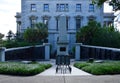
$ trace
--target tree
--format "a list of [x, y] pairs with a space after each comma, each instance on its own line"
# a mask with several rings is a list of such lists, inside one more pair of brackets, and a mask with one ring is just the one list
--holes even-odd
[[104, 2], [108, 1], [109, 3], [109, 5], [113, 6], [113, 10], [115, 11], [120, 10], [120, 0], [92, 0], [93, 3], [99, 5], [97, 6], [101, 6]]
[[39, 33], [39, 38], [41, 39], [38, 39], [44, 41], [48, 36], [48, 28], [46, 24], [40, 23], [38, 23], [34, 26], [38, 29]]
[[112, 26], [108, 27], [101, 27], [99, 24], [99, 23], [92, 21], [94, 22], [89, 22], [87, 26], [83, 27], [78, 31], [76, 35], [77, 41], [78, 42], [80, 42], [84, 44], [91, 45], [99, 46], [110, 47], [120, 48], [120, 42], [119, 44], [120, 40], [120, 32]]
[[15, 35], [10, 29], [9, 32], [7, 34], [7, 36], [6, 36], [9, 41], [13, 39], [14, 39]]
[[101, 26], [100, 24], [95, 21], [90, 21], [87, 26], [82, 27], [77, 33], [77, 35], [76, 33], [77, 42], [81, 42], [85, 44], [91, 44], [93, 36], [97, 35], [98, 32]]
[[0, 33], [0, 46], [2, 46], [2, 39], [4, 36], [4, 34]]
[[4, 36], [4, 34], [0, 33], [0, 42]]
[[41, 42], [48, 37], [48, 33], [47, 26], [46, 25], [41, 23], [37, 23], [34, 28], [28, 28], [24, 33], [24, 38], [27, 42], [34, 43]]

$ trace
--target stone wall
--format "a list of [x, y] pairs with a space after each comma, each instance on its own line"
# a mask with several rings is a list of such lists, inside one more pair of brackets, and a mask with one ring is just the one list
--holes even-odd
[[44, 43], [46, 44], [34, 46], [20, 47], [16, 48], [4, 49], [0, 49], [0, 61], [4, 61], [19, 60], [49, 60], [50, 58], [50, 44]]
[[93, 46], [87, 45], [77, 44], [76, 47], [76, 60], [88, 60], [89, 58], [93, 58], [99, 60], [120, 60], [120, 49], [114, 48], [103, 47], [97, 46]]

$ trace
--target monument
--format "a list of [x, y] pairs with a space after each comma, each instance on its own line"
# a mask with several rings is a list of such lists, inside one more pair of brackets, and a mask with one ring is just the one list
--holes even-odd
[[68, 55], [68, 40], [67, 35], [66, 22], [66, 17], [63, 13], [62, 15], [60, 15], [58, 19], [59, 19], [58, 23], [58, 27], [59, 33], [57, 44], [57, 55]]
[[59, 22], [58, 20], [58, 26], [59, 34], [57, 44], [57, 50], [56, 65], [57, 65], [56, 70], [56, 74], [60, 68], [61, 72], [62, 73], [64, 73], [62, 74], [66, 73], [67, 70], [65, 69], [69, 69], [70, 74], [72, 70], [70, 66], [70, 57], [68, 53], [68, 42], [67, 33], [66, 20], [66, 16], [63, 14], [58, 17]]

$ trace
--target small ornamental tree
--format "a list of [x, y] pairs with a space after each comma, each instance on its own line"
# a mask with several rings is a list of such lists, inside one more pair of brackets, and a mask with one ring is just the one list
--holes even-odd
[[35, 27], [34, 28], [30, 28], [28, 27], [26, 31], [24, 33], [24, 38], [27, 42], [32, 43], [36, 43], [41, 42], [48, 37], [48, 33], [47, 26], [46, 25], [41, 23], [37, 23]]

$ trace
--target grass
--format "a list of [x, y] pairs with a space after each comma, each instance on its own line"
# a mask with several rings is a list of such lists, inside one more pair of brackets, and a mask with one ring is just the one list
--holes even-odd
[[51, 64], [44, 64], [32, 63], [28, 64], [20, 63], [16, 62], [18, 63], [12, 62], [1, 62], [0, 65], [0, 74], [13, 75], [26, 76], [30, 76], [38, 74], [42, 72], [46, 69], [50, 68], [51, 66]]
[[75, 63], [74, 66], [85, 71], [94, 75], [107, 75], [120, 74], [120, 61], [106, 61], [102, 63], [91, 63], [83, 62]]

